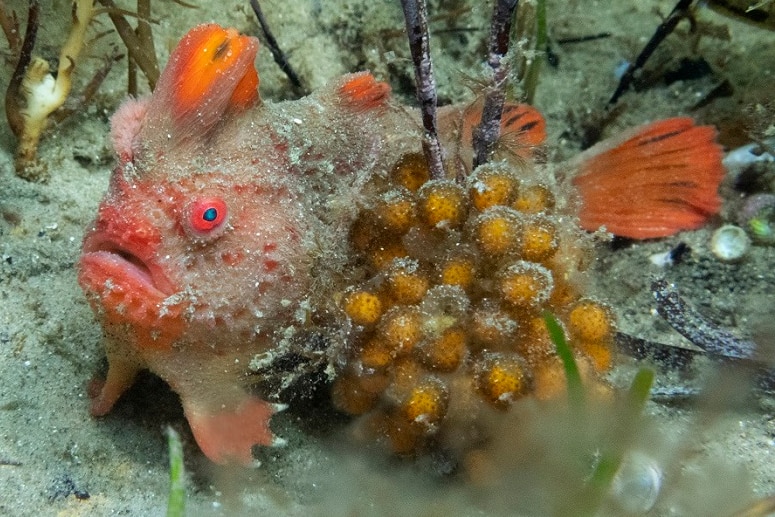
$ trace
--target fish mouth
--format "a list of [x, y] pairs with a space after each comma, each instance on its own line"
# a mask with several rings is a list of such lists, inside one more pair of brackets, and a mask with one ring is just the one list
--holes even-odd
[[174, 293], [174, 287], [164, 274], [161, 268], [153, 262], [148, 253], [135, 249], [112, 236], [98, 232], [87, 235], [84, 241], [79, 266], [79, 281], [85, 289], [96, 291], [104, 288], [107, 282], [135, 291], [145, 292], [145, 296], [158, 300], [162, 300]]

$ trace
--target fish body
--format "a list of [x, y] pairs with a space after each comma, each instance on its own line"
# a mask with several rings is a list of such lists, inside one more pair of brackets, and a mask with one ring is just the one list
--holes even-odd
[[[268, 425], [278, 406], [251, 394], [248, 363], [259, 354], [269, 358], [280, 342], [334, 311], [333, 295], [341, 288], [342, 269], [347, 265], [348, 233], [368, 192], [365, 186], [371, 178], [385, 176], [399, 157], [417, 150], [423, 134], [416, 115], [390, 99], [388, 86], [366, 73], [348, 75], [304, 99], [278, 103], [262, 102], [257, 93], [258, 77], [253, 66], [258, 41], [215, 25], [202, 25], [187, 34], [174, 52], [151, 98], [127, 101], [112, 118], [111, 134], [118, 161], [96, 219], [85, 236], [78, 280], [104, 329], [109, 368], [106, 380], [91, 385], [91, 414], [98, 416], [108, 413], [142, 368], [157, 374], [179, 394], [194, 436], [204, 453], [216, 463], [251, 463], [251, 446], [278, 444]], [[440, 113], [442, 141], [449, 152], [446, 162], [451, 169], [459, 168], [470, 152], [468, 120], [472, 107], [454, 107]], [[533, 108], [508, 106], [503, 129], [524, 128], [524, 142], [532, 146], [543, 140], [543, 120]], [[701, 184], [706, 200], [688, 208], [701, 216], [689, 224], [698, 226], [718, 207], [717, 178], [715, 184]], [[596, 214], [591, 225], [606, 224], [605, 218]], [[669, 234], [683, 227], [679, 224], [660, 233]]]

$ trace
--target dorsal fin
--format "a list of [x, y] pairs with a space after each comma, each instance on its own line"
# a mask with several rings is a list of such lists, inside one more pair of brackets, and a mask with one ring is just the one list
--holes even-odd
[[346, 76], [338, 89], [338, 94], [342, 103], [357, 111], [362, 111], [371, 110], [385, 105], [390, 95], [390, 86], [386, 83], [377, 81], [370, 72], [361, 72]]
[[[544, 118], [538, 110], [531, 105], [506, 102], [503, 109], [498, 147], [521, 159], [529, 160], [535, 157], [536, 148], [545, 142], [546, 136], [546, 126]], [[439, 130], [442, 143], [454, 162], [453, 168], [462, 167], [465, 174], [469, 173], [473, 162], [473, 129], [481, 123], [484, 102], [480, 99], [463, 109], [457, 106], [444, 107], [439, 110]]]

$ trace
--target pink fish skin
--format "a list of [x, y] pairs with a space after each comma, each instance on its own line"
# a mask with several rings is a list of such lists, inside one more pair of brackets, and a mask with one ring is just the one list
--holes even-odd
[[[423, 132], [414, 111], [389, 100], [390, 87], [367, 73], [347, 75], [303, 100], [266, 104], [258, 97], [258, 76], [253, 66], [258, 40], [212, 24], [193, 28], [176, 47], [151, 98], [125, 101], [111, 120], [111, 135], [118, 162], [96, 219], [84, 238], [78, 280], [104, 330], [109, 369], [105, 380], [91, 382], [91, 412], [95, 417], [107, 414], [143, 368], [157, 374], [178, 393], [195, 438], [203, 452], [215, 463], [252, 464], [252, 446], [280, 444], [268, 425], [279, 406], [252, 395], [248, 364], [255, 356], [270, 357], [280, 342], [333, 313], [332, 293], [342, 290], [350, 227], [368, 193], [363, 189], [370, 178], [385, 177], [401, 155], [419, 151]], [[704, 131], [702, 154], [712, 155], [711, 172], [700, 178], [688, 162], [674, 168], [665, 156], [683, 154], [663, 151], [644, 153], [667, 139], [678, 139], [680, 150], [694, 148], [683, 118], [678, 132], [673, 122], [648, 128], [647, 138], [617, 154], [619, 169], [633, 161], [648, 169], [644, 160], [658, 160], [660, 168], [680, 171], [681, 176], [645, 182], [657, 190], [647, 208], [657, 212], [682, 206], [693, 213], [699, 211], [684, 198], [660, 194], [678, 182], [703, 195], [701, 217], [673, 224], [664, 217], [642, 229], [637, 208], [627, 213], [627, 225], [620, 224], [621, 234], [637, 238], [664, 236], [702, 223], [717, 208], [716, 191], [721, 175], [720, 154], [711, 130]], [[441, 137], [450, 176], [468, 172], [471, 128], [480, 116], [482, 103], [444, 108], [439, 115]], [[572, 167], [584, 170], [584, 177], [612, 187], [594, 191], [595, 204], [582, 202], [590, 231], [623, 218], [622, 212], [605, 211], [609, 198], [629, 186], [617, 181], [618, 170], [597, 170], [593, 164], [621, 147], [591, 152]], [[501, 132], [510, 134], [511, 152], [524, 162], [545, 138], [545, 123], [533, 107], [510, 104], [505, 109]]]

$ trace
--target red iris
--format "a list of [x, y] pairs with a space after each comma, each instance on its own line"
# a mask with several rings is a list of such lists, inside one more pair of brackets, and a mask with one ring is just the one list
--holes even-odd
[[214, 232], [219, 234], [218, 230], [224, 227], [228, 217], [228, 209], [226, 204], [222, 199], [213, 197], [214, 198], [206, 198], [195, 201], [190, 205], [189, 212], [189, 220], [190, 228], [196, 236], [213, 236]]

